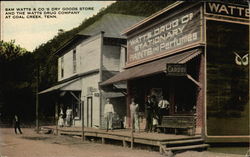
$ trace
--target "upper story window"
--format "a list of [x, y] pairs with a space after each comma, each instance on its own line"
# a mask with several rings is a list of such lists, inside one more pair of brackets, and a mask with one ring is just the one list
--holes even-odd
[[62, 56], [61, 59], [61, 78], [65, 77], [64, 76], [64, 56]]
[[73, 73], [76, 73], [77, 72], [77, 68], [76, 70], [77, 67], [76, 60], [76, 49], [74, 49], [73, 52]]

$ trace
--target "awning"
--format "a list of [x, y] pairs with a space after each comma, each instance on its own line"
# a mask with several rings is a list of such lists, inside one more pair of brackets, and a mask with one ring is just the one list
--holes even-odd
[[79, 78], [66, 82], [62, 83], [49, 88], [38, 93], [38, 94], [42, 94], [58, 90], [63, 91], [80, 91], [81, 89], [81, 83]]
[[136, 78], [143, 77], [154, 74], [158, 73], [163, 72], [166, 70], [166, 64], [169, 63], [181, 63], [179, 64], [187, 63], [187, 62], [200, 54], [201, 54], [201, 50], [197, 49], [192, 50], [188, 51], [181, 53], [180, 53], [173, 55], [157, 60], [147, 63], [133, 67], [119, 73], [107, 80], [99, 84], [102, 85], [106, 85], [122, 81], [129, 80]]

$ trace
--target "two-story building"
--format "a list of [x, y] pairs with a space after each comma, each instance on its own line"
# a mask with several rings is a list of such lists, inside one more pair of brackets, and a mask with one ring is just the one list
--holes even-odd
[[98, 83], [102, 82], [118, 73], [123, 68], [125, 59], [125, 53], [121, 53], [124, 45], [126, 45], [126, 40], [125, 36], [121, 35], [122, 30], [123, 30], [143, 19], [142, 17], [118, 14], [105, 14], [98, 20], [80, 32], [66, 44], [56, 51], [56, 55], [58, 55], [58, 84], [50, 88], [40, 92], [40, 94], [55, 93], [56, 97], [56, 105], [57, 103], [56, 116], [60, 112], [65, 113], [67, 108], [71, 109], [73, 113], [73, 117], [72, 126], [80, 126], [84, 123], [84, 126], [101, 128], [104, 122], [103, 117], [103, 111], [106, 98], [110, 98], [115, 110], [117, 119], [123, 119], [126, 114], [126, 100], [123, 92], [126, 86], [112, 87], [111, 88], [116, 88], [116, 91], [111, 91], [109, 88], [101, 89]]
[[[227, 3], [219, 2], [189, 2], [179, 1], [146, 18], [123, 32], [127, 37], [127, 56], [125, 70], [100, 84], [104, 86], [122, 81], [127, 81], [127, 107], [129, 105], [132, 97], [135, 98], [142, 113], [145, 111], [145, 102], [148, 95], [153, 95], [157, 98], [163, 96], [170, 102], [170, 114], [166, 116], [173, 125], [165, 124], [169, 127], [182, 127], [176, 125], [179, 117], [182, 124], [188, 120], [182, 117], [195, 116], [196, 122], [196, 134], [201, 134], [209, 142], [249, 142], [249, 16], [249, 8], [246, 2]], [[129, 118], [129, 106], [127, 112]]]

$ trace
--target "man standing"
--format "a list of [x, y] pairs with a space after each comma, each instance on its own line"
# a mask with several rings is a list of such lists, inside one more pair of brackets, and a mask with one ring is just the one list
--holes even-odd
[[139, 131], [139, 119], [138, 117], [139, 105], [135, 103], [134, 97], [133, 99], [132, 97], [130, 106], [131, 116], [132, 120], [133, 118], [132, 125], [132, 130], [134, 127], [135, 131]]
[[147, 99], [145, 105], [146, 122], [146, 126], [145, 131], [148, 132], [148, 131], [152, 132], [153, 122], [153, 104], [151, 100], [151, 97], [149, 96], [147, 96]]
[[14, 117], [14, 124], [15, 134], [17, 134], [17, 128], [19, 132], [21, 135], [22, 133], [20, 126], [20, 120], [18, 116], [16, 114]]
[[160, 100], [158, 104], [159, 110], [159, 123], [161, 126], [163, 116], [165, 115], [169, 115], [169, 112], [170, 104], [166, 99], [165, 97], [161, 96]]
[[106, 100], [106, 103], [104, 107], [104, 115], [106, 119], [107, 125], [107, 132], [109, 128], [110, 129], [113, 130], [113, 124], [112, 126], [113, 120], [112, 120], [114, 112], [113, 104], [110, 103], [110, 99], [108, 97]]

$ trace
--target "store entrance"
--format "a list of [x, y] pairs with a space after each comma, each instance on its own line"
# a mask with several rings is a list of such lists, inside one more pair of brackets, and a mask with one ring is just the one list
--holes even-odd
[[195, 114], [196, 108], [197, 87], [197, 86], [185, 77], [178, 77], [176, 78], [170, 78], [172, 83], [173, 83], [172, 86], [170, 94], [171, 100], [171, 112], [169, 112], [173, 115], [191, 115]]
[[164, 113], [167, 115], [191, 115], [195, 113], [197, 92], [197, 86], [185, 77], [168, 77], [163, 73], [161, 74], [155, 75], [150, 77], [134, 80], [131, 84], [131, 96], [136, 99], [138, 104], [139, 104], [139, 111], [143, 113], [145, 112], [145, 103], [147, 99], [147, 96], [154, 96], [156, 99], [157, 105], [161, 98], [162, 97], [168, 101], [170, 105], [169, 106], [169, 113]]
[[[164, 72], [160, 74], [154, 75], [149, 77], [137, 79], [130, 82], [130, 97], [135, 99], [139, 106], [140, 124], [140, 128], [143, 130], [147, 128], [147, 116], [148, 118], [147, 111], [147, 100], [149, 96], [155, 98], [155, 107], [152, 108], [153, 118], [153, 126], [155, 123], [155, 118], [157, 122], [156, 126], [163, 123], [164, 118], [171, 118], [171, 122], [178, 122], [178, 118], [184, 118], [182, 117], [188, 118], [192, 117], [191, 119], [195, 120], [196, 108], [196, 103], [198, 90], [199, 90], [197, 86], [185, 76], [171, 77], [166, 76]], [[162, 99], [167, 101], [169, 103], [167, 108], [163, 109], [159, 106]], [[189, 125], [192, 123], [193, 128], [195, 128], [195, 121], [191, 121]], [[173, 124], [173, 128], [177, 125]], [[189, 126], [186, 127], [189, 128]]]

